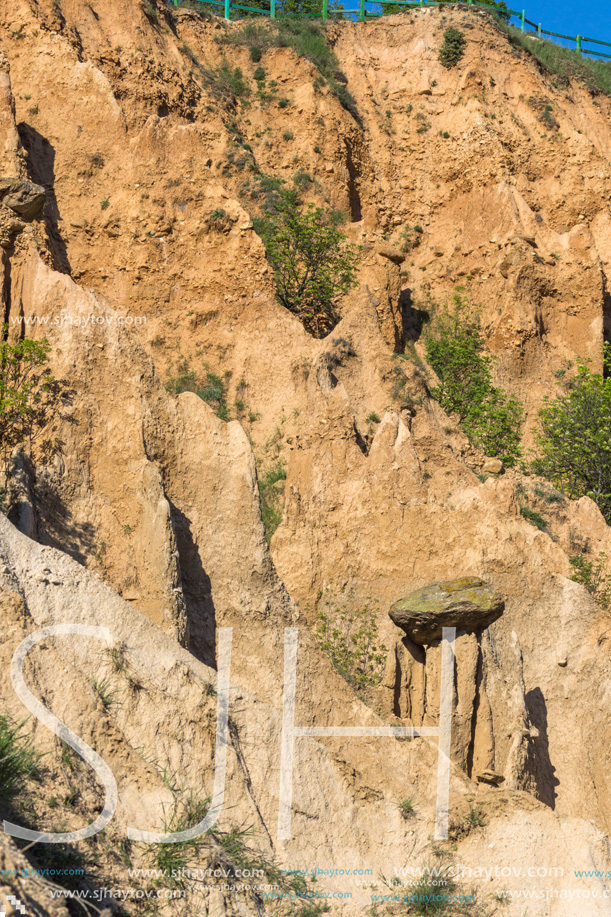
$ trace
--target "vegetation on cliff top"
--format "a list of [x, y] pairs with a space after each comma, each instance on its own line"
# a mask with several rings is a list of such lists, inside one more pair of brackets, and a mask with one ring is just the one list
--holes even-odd
[[546, 70], [558, 77], [563, 86], [568, 87], [571, 80], [575, 79], [585, 83], [588, 88], [594, 92], [611, 93], [611, 61], [596, 60], [583, 56], [573, 49], [561, 46], [550, 40], [540, 39], [535, 34], [523, 34], [520, 29], [499, 21], [499, 26], [513, 44], [532, 55]]

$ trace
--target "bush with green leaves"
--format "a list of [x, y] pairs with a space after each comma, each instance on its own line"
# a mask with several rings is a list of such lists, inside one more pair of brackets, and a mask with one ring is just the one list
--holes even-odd
[[450, 27], [444, 31], [444, 40], [439, 52], [438, 59], [446, 69], [450, 69], [457, 65], [463, 56], [466, 43], [466, 39], [464, 33], [454, 27]]
[[[57, 412], [65, 392], [63, 384], [54, 378], [48, 365], [50, 346], [46, 339], [39, 341], [24, 338], [16, 341], [0, 340], [0, 453], [5, 465], [13, 448], [23, 443], [31, 444]], [[4, 334], [8, 334], [8, 327], [4, 325]]]
[[379, 602], [375, 600], [360, 603], [353, 592], [328, 586], [321, 594], [316, 622], [313, 629], [313, 634], [320, 647], [329, 657], [337, 670], [354, 689], [361, 690], [379, 684], [382, 677], [386, 658], [387, 648], [380, 640], [378, 632]]
[[[576, 374], [566, 382], [564, 391], [554, 399], [546, 398], [539, 414], [540, 427], [536, 439], [538, 453], [532, 464], [534, 471], [544, 477], [572, 499], [586, 495], [595, 501], [608, 523], [611, 523], [611, 378], [592, 371], [586, 363], [579, 362]], [[607, 371], [611, 371], [611, 346], [605, 343], [603, 351], [604, 365]]]
[[492, 368], [496, 359], [483, 353], [484, 343], [478, 314], [470, 310], [459, 294], [455, 294], [453, 310], [446, 308], [435, 315], [424, 338], [427, 360], [439, 379], [439, 384], [431, 388], [431, 393], [447, 413], [455, 415], [470, 441], [487, 455], [500, 458], [507, 467], [515, 465], [521, 454], [521, 434], [523, 419], [523, 406], [518, 399], [492, 384]]
[[339, 321], [338, 306], [339, 301], [356, 283], [357, 255], [355, 249], [349, 245], [341, 228], [342, 215], [328, 208], [316, 207], [312, 204], [303, 205], [297, 191], [281, 190], [277, 201], [269, 214], [255, 220], [255, 228], [264, 243], [268, 261], [274, 273], [277, 299], [282, 305], [299, 318], [308, 332], [318, 339], [326, 336]]

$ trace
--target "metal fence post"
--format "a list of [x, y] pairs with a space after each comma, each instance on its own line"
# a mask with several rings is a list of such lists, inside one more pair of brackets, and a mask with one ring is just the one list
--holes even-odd
[[275, 0], [270, 0], [270, 16], [272, 19], [275, 18], [276, 13], [275, 4]]
[[225, 0], [224, 11], [224, 17], [227, 21], [228, 20], [230, 19], [230, 12], [231, 0]]
[[328, 10], [328, 0], [323, 0], [322, 11], [322, 18], [323, 20], [327, 20]]
[[521, 30], [523, 34], [525, 30], [525, 10], [523, 10], [521, 16]]
[[581, 44], [582, 40], [582, 36], [577, 34], [576, 38], [577, 46], [577, 51], [580, 55], [582, 52], [582, 48]]
[[360, 0], [359, 18], [361, 22], [365, 20], [365, 0]]
[[537, 29], [537, 34], [540, 39], [541, 37], [541, 27], [542, 29], [541, 23], [539, 23]]

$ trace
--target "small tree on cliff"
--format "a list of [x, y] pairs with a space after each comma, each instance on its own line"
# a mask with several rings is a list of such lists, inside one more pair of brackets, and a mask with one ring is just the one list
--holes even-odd
[[264, 242], [268, 261], [274, 272], [277, 299], [286, 308], [299, 318], [308, 332], [317, 338], [322, 338], [331, 331], [339, 319], [337, 308], [338, 300], [355, 285], [357, 257], [355, 250], [348, 243], [340, 227], [341, 215], [334, 211], [309, 204], [304, 207], [295, 191], [282, 191], [272, 213], [256, 221], [255, 227]]
[[[47, 340], [37, 341], [25, 338], [14, 342], [0, 340], [0, 453], [5, 471], [12, 448], [24, 442], [31, 444], [57, 410], [62, 394], [62, 384], [54, 378], [48, 365], [49, 344]], [[4, 326], [5, 336], [8, 329]]]
[[[537, 438], [538, 455], [533, 464], [534, 471], [547, 478], [570, 497], [590, 496], [598, 505], [607, 522], [611, 524], [611, 379], [592, 372], [585, 363], [579, 363], [576, 375], [568, 381], [565, 392], [553, 400], [547, 399], [539, 414], [540, 428]], [[611, 372], [611, 345], [605, 344], [603, 350], [604, 367]]]

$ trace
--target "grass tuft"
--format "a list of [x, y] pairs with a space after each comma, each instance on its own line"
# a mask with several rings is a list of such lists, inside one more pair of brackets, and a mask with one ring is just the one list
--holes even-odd
[[6, 801], [14, 797], [21, 789], [26, 779], [37, 776], [40, 757], [33, 749], [33, 742], [31, 737], [24, 734], [23, 730], [26, 720], [18, 724], [5, 712], [0, 717], [0, 798]]

